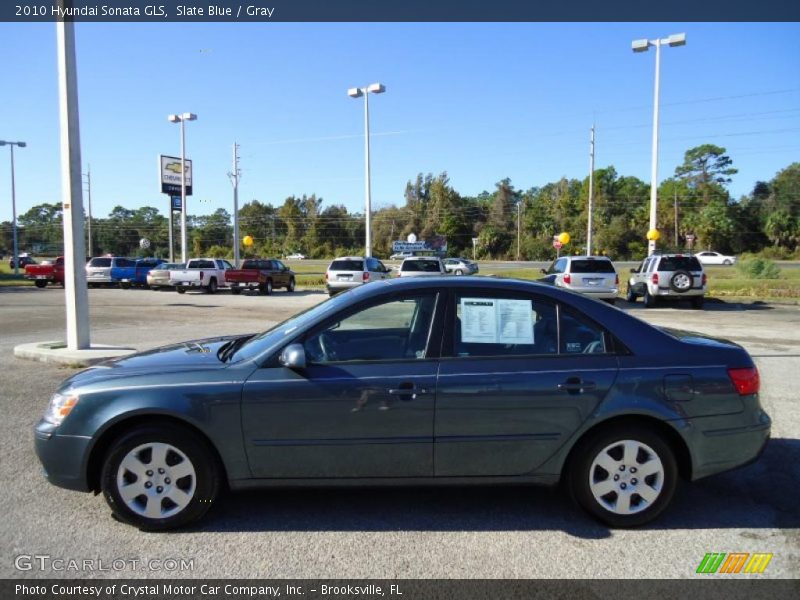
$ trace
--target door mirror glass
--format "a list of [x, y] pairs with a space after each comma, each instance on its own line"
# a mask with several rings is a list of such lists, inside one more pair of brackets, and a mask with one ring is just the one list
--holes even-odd
[[281, 353], [279, 360], [284, 367], [294, 369], [304, 369], [306, 366], [306, 357], [303, 345], [295, 343], [287, 346]]

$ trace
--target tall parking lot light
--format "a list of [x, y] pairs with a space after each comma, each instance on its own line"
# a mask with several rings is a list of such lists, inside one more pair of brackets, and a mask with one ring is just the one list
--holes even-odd
[[180, 123], [181, 149], [181, 254], [183, 263], [187, 263], [187, 235], [186, 218], [187, 212], [186, 208], [185, 147], [185, 121], [192, 121], [197, 119], [197, 115], [189, 112], [179, 114], [173, 114], [168, 116], [168, 121]]
[[364, 97], [365, 140], [365, 182], [366, 224], [365, 257], [371, 257], [372, 251], [371, 228], [371, 187], [370, 164], [370, 145], [369, 122], [369, 108], [368, 97], [369, 93], [379, 94], [387, 91], [384, 85], [380, 83], [374, 83], [363, 88], [349, 88], [347, 94], [352, 98], [357, 98]]
[[[657, 178], [658, 150], [659, 116], [660, 70], [660, 50], [662, 45], [668, 45], [674, 47], [685, 45], [686, 41], [686, 33], [673, 34], [666, 38], [651, 40], [646, 39], [634, 40], [631, 45], [634, 53], [646, 52], [651, 45], [656, 48], [655, 71], [654, 98], [652, 149], [650, 215], [649, 230], [657, 230], [657, 189], [658, 185]], [[648, 242], [648, 255], [652, 255], [656, 248], [656, 240], [651, 238]]]
[[16, 142], [4, 141], [0, 140], [0, 146], [9, 145], [10, 149], [11, 173], [11, 187], [12, 209], [13, 239], [14, 274], [19, 275], [19, 269], [18, 238], [17, 230], [15, 196], [15, 175], [14, 152], [14, 145], [22, 148], [26, 147], [26, 143], [20, 141]]

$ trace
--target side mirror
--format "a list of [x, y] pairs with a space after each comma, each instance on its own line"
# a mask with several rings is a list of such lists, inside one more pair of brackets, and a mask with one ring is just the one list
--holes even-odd
[[630, 271], [631, 273], [635, 273], [639, 271], [635, 268], [631, 268]]
[[547, 274], [547, 270], [543, 268], [541, 269], [540, 270], [541, 273], [546, 275]]
[[304, 369], [307, 365], [305, 351], [303, 345], [298, 343], [294, 343], [287, 346], [280, 354], [279, 361], [284, 367], [292, 369]]

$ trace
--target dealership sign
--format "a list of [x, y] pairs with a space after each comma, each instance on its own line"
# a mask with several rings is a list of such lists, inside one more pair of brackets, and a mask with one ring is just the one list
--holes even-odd
[[[159, 160], [159, 170], [161, 186], [161, 192], [165, 194], [176, 195], [181, 195], [181, 159], [178, 157], [160, 155]], [[186, 196], [192, 195], [192, 161], [187, 159], [185, 162], [185, 174]]]

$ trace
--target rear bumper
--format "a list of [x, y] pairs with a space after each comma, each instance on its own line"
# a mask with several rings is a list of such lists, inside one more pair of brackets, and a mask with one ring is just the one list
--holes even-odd
[[34, 443], [36, 453], [43, 467], [45, 476], [49, 482], [57, 486], [73, 490], [86, 492], [90, 491], [87, 479], [85, 466], [88, 462], [88, 454], [91, 441], [90, 437], [57, 435], [57, 429], [53, 425], [42, 420], [34, 427]]
[[334, 291], [334, 292], [346, 290], [361, 286], [365, 282], [359, 281], [330, 281], [326, 284], [326, 288], [328, 292]]
[[701, 429], [696, 432], [693, 451], [695, 458], [692, 476], [693, 480], [723, 472], [752, 463], [760, 457], [770, 437], [771, 425], [771, 419], [765, 412], [760, 411], [755, 423], [722, 429]]

